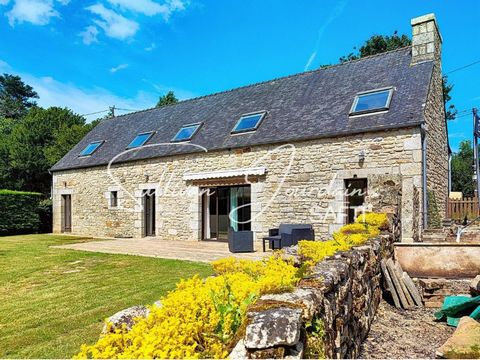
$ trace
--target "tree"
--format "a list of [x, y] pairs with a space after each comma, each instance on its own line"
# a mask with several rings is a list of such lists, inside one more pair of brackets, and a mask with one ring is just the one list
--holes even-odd
[[359, 49], [358, 53], [351, 53], [345, 56], [339, 57], [339, 62], [342, 63], [381, 53], [412, 45], [411, 44], [411, 39], [406, 35], [398, 36], [396, 30], [392, 36], [384, 35], [374, 35], [367, 40]]
[[0, 76], [0, 118], [6, 118], [17, 119], [25, 115], [29, 108], [37, 104], [30, 99], [38, 98], [38, 95], [31, 86], [24, 83], [19, 76], [4, 74]]
[[160, 96], [158, 101], [156, 105], [157, 108], [162, 107], [168, 105], [174, 104], [178, 102], [178, 100], [175, 95], [173, 91], [169, 91], [168, 93], [162, 96]]
[[456, 106], [452, 104], [446, 105], [450, 102], [451, 98], [451, 97], [450, 93], [454, 86], [453, 84], [448, 83], [448, 78], [445, 74], [443, 77], [443, 92], [445, 107], [446, 115], [446, 119], [447, 121], [455, 119], [458, 111], [455, 107]]
[[50, 189], [51, 176], [47, 170], [62, 157], [92, 128], [85, 124], [85, 120], [82, 116], [75, 114], [70, 109], [55, 107], [45, 109], [35, 106], [30, 109], [25, 117], [17, 121], [7, 139], [7, 159], [9, 167], [0, 174], [0, 180], [5, 182], [0, 184], [0, 188], [8, 188], [16, 190], [35, 191], [47, 194]]
[[[357, 50], [354, 46], [354, 51], [345, 56], [339, 57], [339, 62], [342, 63], [385, 52], [408, 46], [411, 46], [411, 40], [406, 34], [398, 35], [396, 31], [391, 36], [385, 35], [374, 35], [367, 39], [363, 45]], [[453, 88], [453, 84], [448, 83], [448, 78], [443, 75], [443, 92], [446, 114], [446, 121], [455, 119], [457, 112], [454, 104], [447, 104], [451, 101], [451, 97], [450, 93]], [[324, 65], [320, 67], [326, 67]]]
[[56, 163], [69, 151], [93, 128], [92, 123], [88, 124], [74, 124], [70, 125], [62, 123], [59, 128], [53, 131], [53, 140], [52, 144], [45, 147], [44, 150], [44, 154], [50, 166], [52, 166]]
[[452, 190], [462, 192], [465, 197], [473, 197], [475, 187], [473, 179], [474, 172], [473, 167], [474, 161], [473, 148], [470, 140], [460, 142], [459, 151], [453, 154], [451, 162]]

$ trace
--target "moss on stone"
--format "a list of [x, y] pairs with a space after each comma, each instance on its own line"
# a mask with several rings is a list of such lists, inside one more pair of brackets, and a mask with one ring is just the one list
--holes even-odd
[[427, 201], [428, 227], [432, 229], [438, 229], [442, 227], [442, 221], [438, 207], [436, 197], [434, 192], [430, 190], [427, 190]]
[[325, 332], [324, 324], [322, 320], [316, 317], [308, 324], [307, 323], [305, 328], [306, 332], [306, 342], [304, 354], [304, 358], [311, 359], [326, 359], [324, 338]]

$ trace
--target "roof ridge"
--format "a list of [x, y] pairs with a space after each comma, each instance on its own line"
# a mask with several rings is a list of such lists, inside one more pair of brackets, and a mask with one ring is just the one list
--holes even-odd
[[288, 75], [282, 76], [267, 80], [261, 81], [254, 83], [233, 88], [212, 93], [191, 98], [179, 101], [173, 104], [165, 105], [159, 108], [157, 107], [153, 107], [120, 115], [107, 119], [112, 120], [129, 115], [151, 111], [165, 107], [175, 106], [180, 104], [205, 98], [238, 90], [256, 86], [279, 80], [281, 80], [312, 73], [317, 72], [323, 71], [329, 69], [351, 64], [354, 63], [385, 55], [392, 53], [401, 51], [411, 47], [411, 45], [388, 51], [367, 56], [352, 60], [341, 63], [326, 66], [311, 70], [300, 72], [295, 73]]

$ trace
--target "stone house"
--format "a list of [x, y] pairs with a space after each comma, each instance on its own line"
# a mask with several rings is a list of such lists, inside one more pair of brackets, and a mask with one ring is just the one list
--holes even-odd
[[427, 202], [434, 198], [440, 218], [444, 217], [448, 193], [449, 151], [442, 88], [441, 55], [442, 39], [434, 14], [411, 19], [413, 33], [412, 46], [325, 68], [293, 75], [180, 102], [174, 105], [129, 114], [102, 121], [51, 169], [53, 176], [54, 232], [71, 232], [75, 234], [111, 237], [137, 237], [152, 236], [172, 240], [224, 240], [229, 227], [238, 230], [252, 230], [258, 239], [282, 222], [313, 224], [317, 238], [327, 238], [339, 227], [351, 221], [362, 211], [397, 211], [402, 215], [402, 241], [418, 241], [428, 224]]

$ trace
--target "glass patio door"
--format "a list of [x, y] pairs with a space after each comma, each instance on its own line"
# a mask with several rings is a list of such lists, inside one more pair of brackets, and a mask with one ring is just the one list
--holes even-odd
[[[250, 193], [250, 186], [212, 187], [204, 190], [202, 201], [203, 205], [202, 228], [203, 234], [202, 238], [205, 240], [222, 240], [224, 241], [228, 239], [228, 230], [231, 226], [235, 231], [244, 230], [250, 230], [250, 215], [251, 217], [250, 204], [251, 200]], [[232, 212], [233, 208], [238, 210]]]

